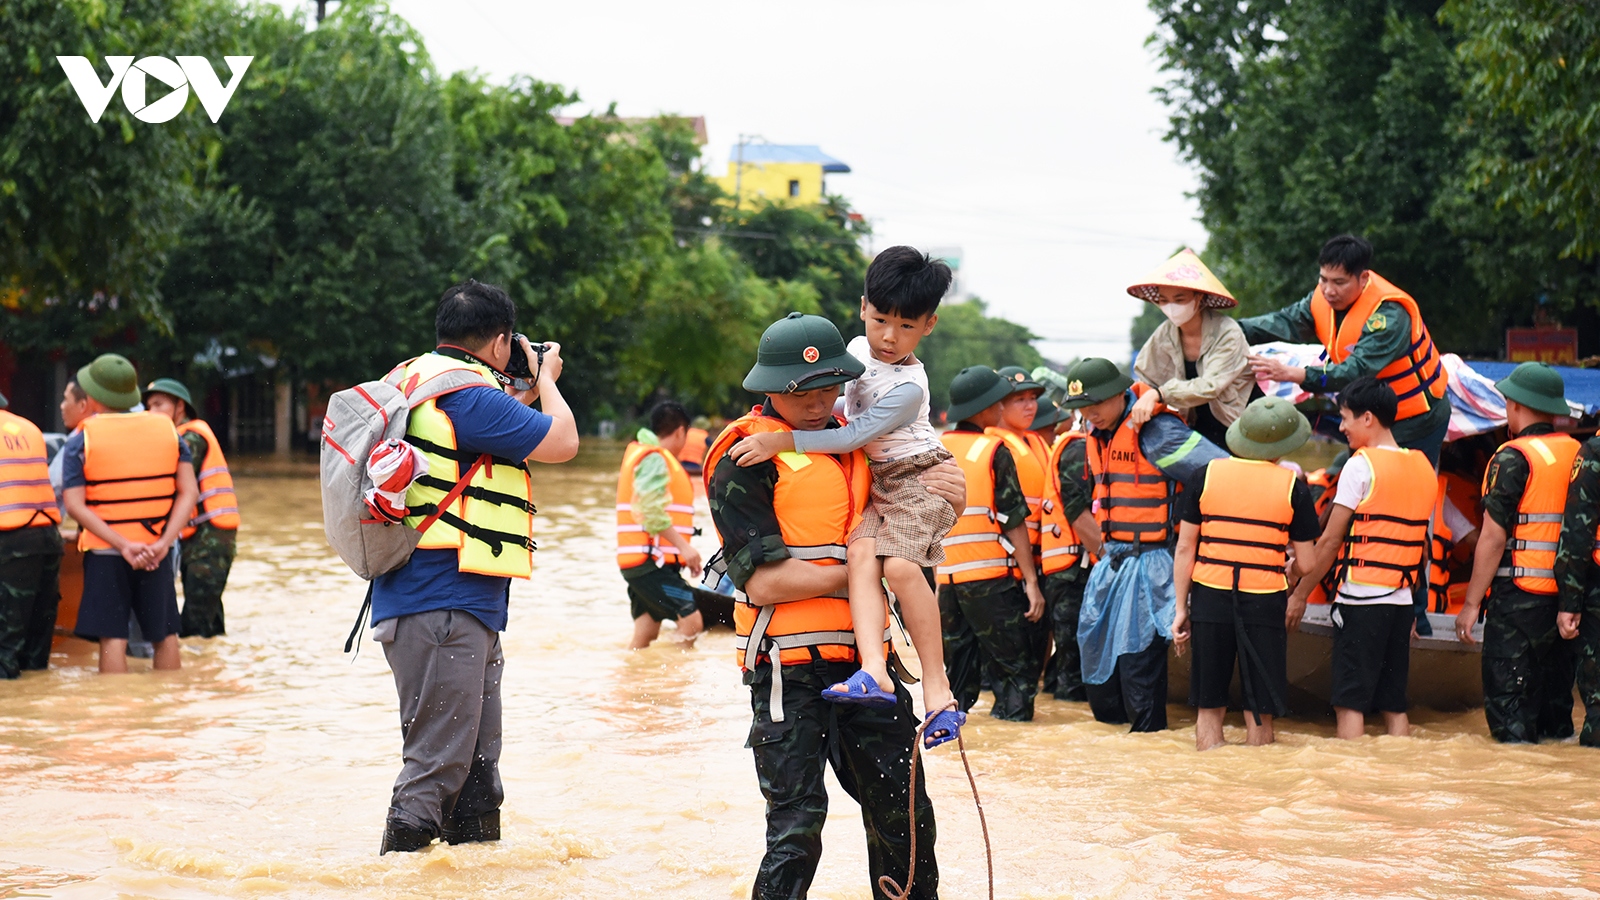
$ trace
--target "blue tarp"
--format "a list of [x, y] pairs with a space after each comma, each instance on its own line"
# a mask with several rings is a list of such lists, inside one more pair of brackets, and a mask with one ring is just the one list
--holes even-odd
[[[1585, 412], [1592, 414], [1600, 411], [1600, 370], [1559, 366], [1554, 369], [1561, 374], [1564, 380], [1567, 400], [1583, 405]], [[1469, 360], [1468, 365], [1479, 374], [1496, 381], [1505, 377], [1516, 367], [1517, 363]]]

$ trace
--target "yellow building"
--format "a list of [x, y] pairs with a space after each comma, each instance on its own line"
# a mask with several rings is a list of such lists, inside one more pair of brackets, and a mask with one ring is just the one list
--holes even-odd
[[743, 144], [735, 146], [730, 153], [727, 176], [715, 180], [738, 206], [754, 206], [764, 201], [798, 204], [819, 204], [826, 192], [825, 177], [829, 173], [843, 174], [851, 171], [847, 165], [823, 153], [814, 145]]

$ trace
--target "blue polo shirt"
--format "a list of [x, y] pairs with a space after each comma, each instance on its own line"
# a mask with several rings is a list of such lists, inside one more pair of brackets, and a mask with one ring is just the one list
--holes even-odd
[[[455, 549], [417, 549], [404, 566], [373, 580], [371, 620], [373, 624], [395, 617], [451, 608], [468, 612], [493, 631], [504, 631], [508, 620], [509, 578], [459, 572], [458, 555]], [[535, 450], [550, 428], [552, 418], [520, 403], [497, 388], [467, 388], [441, 397], [436, 404], [451, 420], [459, 450], [474, 454], [485, 453], [507, 459], [522, 460]]]

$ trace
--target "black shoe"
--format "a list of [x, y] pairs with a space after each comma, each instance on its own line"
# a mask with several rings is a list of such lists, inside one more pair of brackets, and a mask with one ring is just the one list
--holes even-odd
[[380, 856], [389, 852], [413, 852], [423, 849], [432, 843], [434, 836], [431, 832], [417, 828], [397, 818], [392, 812], [387, 820], [380, 851]]
[[500, 841], [500, 822], [499, 809], [476, 816], [452, 816], [444, 825], [441, 836], [443, 841], [452, 845], [476, 842]]

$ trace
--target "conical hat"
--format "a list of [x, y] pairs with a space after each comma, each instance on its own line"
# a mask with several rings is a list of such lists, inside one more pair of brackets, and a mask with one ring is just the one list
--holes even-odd
[[1143, 280], [1126, 289], [1131, 296], [1153, 303], [1159, 295], [1160, 288], [1165, 287], [1194, 290], [1203, 294], [1205, 308], [1224, 309], [1237, 306], [1236, 300], [1196, 254], [1188, 249], [1184, 249], [1158, 267]]

